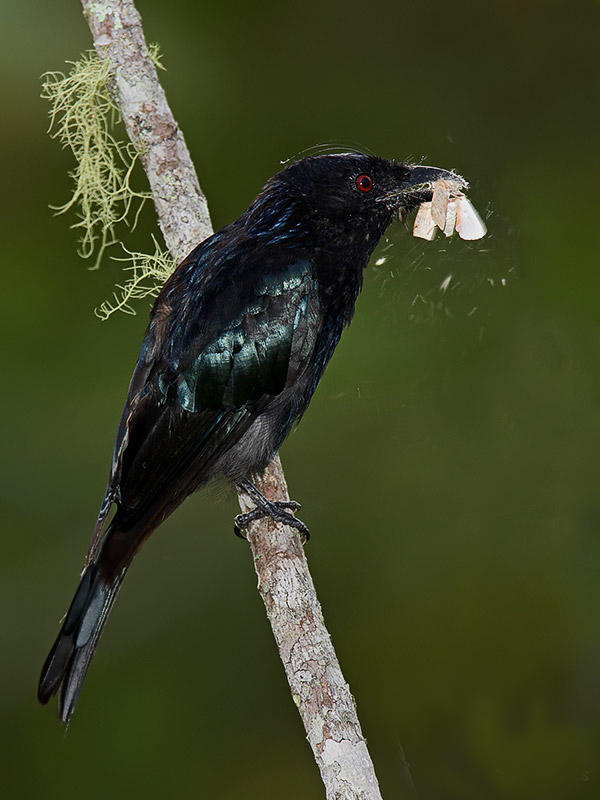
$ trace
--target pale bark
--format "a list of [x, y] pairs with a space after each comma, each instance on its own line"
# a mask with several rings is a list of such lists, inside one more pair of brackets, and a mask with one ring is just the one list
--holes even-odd
[[[248, 537], [253, 554], [258, 585], [276, 641], [294, 701], [297, 706], [325, 786], [327, 800], [382, 800], [377, 780], [357, 715], [354, 699], [345, 680], [324, 620], [299, 535], [291, 529], [276, 524], [270, 519], [263, 519], [250, 525]], [[269, 500], [290, 500], [280, 460], [276, 456], [257, 485]], [[244, 495], [240, 495], [240, 505], [245, 512], [252, 508], [252, 502]]]
[[[264, 519], [249, 525], [248, 534], [260, 593], [263, 599], [295, 703], [298, 708], [324, 784], [328, 800], [381, 800], [378, 783], [357, 716], [354, 700], [345, 681], [326, 627], [300, 540], [295, 530]], [[153, 62], [149, 57], [139, 15], [131, 0], [81, 0], [99, 57], [111, 59], [114, 97], [149, 180], [161, 229], [169, 250], [178, 261], [212, 231], [208, 209], [183, 137], [168, 105]], [[277, 456], [256, 484], [270, 500], [289, 499], [281, 464]], [[239, 500], [243, 511], [252, 507], [248, 498], [241, 493]], [[285, 786], [273, 791], [273, 797], [285, 797]]]

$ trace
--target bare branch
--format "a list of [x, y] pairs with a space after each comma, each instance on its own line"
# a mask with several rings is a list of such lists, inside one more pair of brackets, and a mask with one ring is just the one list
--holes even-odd
[[[248, 535], [262, 596], [295, 702], [299, 710], [325, 786], [328, 800], [381, 800], [378, 784], [356, 713], [354, 700], [344, 679], [324, 621], [301, 543], [296, 532], [267, 519], [251, 524]], [[212, 232], [207, 206], [182, 135], [172, 115], [145, 42], [140, 17], [131, 0], [81, 0], [100, 58], [110, 58], [114, 83], [114, 95], [130, 137], [139, 153], [150, 184], [160, 224], [168, 247], [177, 259], [181, 259], [200, 241]], [[270, 500], [289, 499], [281, 464], [277, 456], [256, 484]], [[242, 510], [249, 510], [249, 499], [243, 494], [239, 497]]]
[[[267, 518], [251, 524], [248, 537], [258, 578], [258, 585], [277, 644], [294, 701], [297, 706], [325, 786], [327, 800], [381, 800], [377, 779], [357, 715], [354, 699], [345, 680], [325, 623], [299, 536], [289, 528], [279, 526]], [[269, 500], [290, 500], [280, 460], [276, 457], [256, 485]], [[245, 512], [253, 507], [246, 495], [240, 495], [240, 505]]]

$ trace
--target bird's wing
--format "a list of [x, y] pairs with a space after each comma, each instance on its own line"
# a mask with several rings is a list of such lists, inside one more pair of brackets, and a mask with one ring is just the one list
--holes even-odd
[[[210, 467], [227, 450], [236, 443], [259, 413], [307, 368], [318, 334], [318, 294], [309, 261], [296, 257], [258, 281], [249, 274], [231, 289], [231, 284], [207, 285], [196, 308], [176, 300], [167, 285], [158, 300], [132, 380], [116, 439], [110, 481], [92, 541], [88, 560], [94, 555], [110, 506], [116, 501], [120, 516], [135, 527], [155, 526], [203, 481], [211, 477]], [[203, 315], [212, 320], [210, 325], [203, 322]]]

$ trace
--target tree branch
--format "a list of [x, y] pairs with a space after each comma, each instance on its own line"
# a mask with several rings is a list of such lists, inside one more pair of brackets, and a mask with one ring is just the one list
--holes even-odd
[[[357, 715], [354, 699], [345, 680], [325, 623], [299, 535], [293, 529], [276, 524], [267, 517], [252, 524], [248, 537], [258, 578], [258, 589], [263, 600], [284, 667], [294, 702], [297, 706], [325, 786], [327, 800], [381, 800], [377, 779]], [[271, 500], [290, 500], [280, 460], [277, 455], [256, 485]], [[243, 511], [251, 510], [252, 504], [245, 495], [240, 495], [240, 504]]]
[[[298, 708], [325, 786], [328, 800], [381, 800], [378, 784], [356, 713], [354, 700], [345, 681], [326, 627], [300, 540], [296, 532], [267, 518], [253, 523], [248, 532], [258, 583], [295, 703]], [[169, 107], [145, 42], [140, 17], [131, 0], [81, 0], [99, 57], [110, 58], [114, 83], [112, 90], [130, 138], [137, 150], [150, 184], [160, 226], [169, 250], [178, 261], [212, 231], [208, 209], [183, 137]], [[256, 484], [271, 501], [289, 499], [281, 464], [277, 456]], [[240, 493], [242, 511], [251, 508], [250, 499]]]

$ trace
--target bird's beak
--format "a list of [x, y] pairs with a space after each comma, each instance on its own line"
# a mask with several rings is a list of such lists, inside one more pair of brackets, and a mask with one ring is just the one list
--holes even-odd
[[422, 165], [409, 166], [409, 174], [403, 179], [402, 184], [399, 188], [382, 196], [378, 200], [388, 203], [392, 202], [399, 204], [403, 214], [423, 203], [432, 200], [434, 184], [441, 179], [448, 183], [451, 192], [462, 192], [468, 188], [468, 183], [456, 173], [439, 168]]
[[404, 175], [400, 186], [377, 199], [384, 202], [389, 209], [394, 209], [398, 214], [400, 220], [404, 221], [413, 210], [425, 203], [432, 201], [434, 188], [438, 181], [443, 180], [447, 183], [450, 194], [462, 194], [468, 187], [468, 183], [456, 173], [439, 168], [421, 165], [408, 166], [408, 175]]
[[469, 184], [460, 176], [453, 172], [434, 167], [419, 165], [409, 167], [410, 173], [407, 181], [408, 185], [405, 190], [411, 193], [417, 191], [431, 191], [435, 183], [440, 180], [445, 180], [453, 190], [466, 190]]

